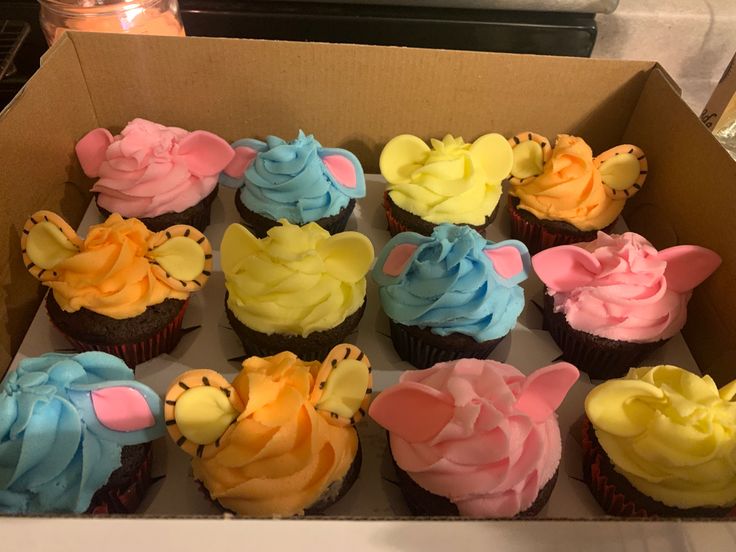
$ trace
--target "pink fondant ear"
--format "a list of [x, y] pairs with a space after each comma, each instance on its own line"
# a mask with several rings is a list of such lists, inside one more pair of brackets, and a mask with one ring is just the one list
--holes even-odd
[[149, 428], [155, 424], [154, 416], [144, 396], [132, 387], [119, 386], [100, 389], [92, 392], [91, 398], [96, 417], [102, 425], [113, 431], [128, 432]]
[[515, 405], [516, 409], [528, 415], [533, 422], [541, 422], [547, 419], [559, 406], [572, 386], [577, 380], [579, 376], [578, 370], [572, 364], [561, 362], [539, 369], [526, 378], [519, 396]]
[[566, 245], [551, 248], [538, 253], [532, 257], [532, 264], [535, 272], [548, 288], [554, 291], [569, 291], [587, 284], [593, 280], [595, 275], [600, 269], [600, 263], [592, 254], [578, 246]]
[[677, 292], [686, 292], [692, 290], [710, 276], [718, 267], [722, 261], [721, 257], [713, 251], [697, 246], [682, 245], [662, 250], [658, 253], [657, 258], [666, 262], [665, 276], [668, 288]]
[[239, 178], [243, 176], [245, 172], [254, 160], [258, 152], [258, 150], [245, 146], [239, 146], [234, 148], [234, 156], [231, 162], [224, 169], [225, 174], [234, 178]]
[[338, 155], [328, 155], [321, 158], [323, 162], [336, 181], [340, 183], [342, 186], [353, 189], [357, 187], [357, 178], [355, 166], [349, 159], [344, 156]]
[[98, 128], [89, 132], [76, 144], [75, 149], [78, 158], [85, 174], [90, 177], [98, 177], [100, 166], [105, 159], [106, 152], [108, 147], [113, 141], [113, 136], [106, 128]]
[[417, 245], [405, 243], [397, 246], [389, 253], [383, 265], [382, 269], [385, 274], [389, 276], [395, 277], [401, 274], [417, 248]]
[[235, 155], [232, 147], [223, 139], [207, 131], [193, 131], [180, 141], [178, 156], [186, 158], [186, 165], [193, 174], [203, 176], [219, 174], [233, 159]]
[[403, 382], [384, 391], [373, 401], [369, 409], [369, 414], [378, 424], [410, 443], [426, 441], [441, 431], [453, 417], [454, 406], [449, 397], [436, 390], [414, 382]]
[[504, 278], [512, 278], [524, 270], [523, 263], [520, 251], [514, 247], [509, 246], [487, 249], [482, 252], [490, 259], [497, 273]]

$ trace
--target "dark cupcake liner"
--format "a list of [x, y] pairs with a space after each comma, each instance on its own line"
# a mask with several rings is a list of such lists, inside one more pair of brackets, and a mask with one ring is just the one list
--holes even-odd
[[[509, 195], [507, 201], [507, 208], [510, 218], [510, 237], [523, 242], [527, 247], [531, 255], [554, 246], [566, 245], [596, 240], [598, 230], [583, 231], [564, 221], [542, 221], [529, 212], [518, 208], [519, 198]], [[616, 221], [601, 230], [609, 234]]]
[[108, 353], [120, 358], [135, 372], [136, 365], [147, 361], [161, 354], [168, 353], [174, 349], [182, 337], [181, 328], [185, 312], [189, 302], [187, 299], [182, 304], [181, 309], [175, 317], [159, 331], [138, 341], [116, 344], [96, 343], [77, 338], [62, 330], [54, 321], [53, 317], [49, 317], [52, 323], [78, 351], [98, 351]]
[[[168, 213], [164, 213], [155, 217], [141, 218], [136, 217], [151, 231], [156, 232], [162, 231], [172, 226], [182, 224], [192, 226], [203, 232], [210, 223], [212, 204], [217, 196], [219, 187], [216, 185], [212, 192], [198, 203], [178, 213], [174, 212]], [[111, 213], [105, 209], [97, 205], [99, 211], [104, 217], [109, 217]]]
[[[383, 206], [385, 210], [389, 231], [392, 237], [399, 233], [409, 231], [418, 233], [426, 236], [430, 236], [437, 225], [427, 221], [418, 216], [403, 209], [396, 205], [391, 199], [386, 190], [383, 197]], [[497, 204], [491, 214], [487, 216], [483, 224], [475, 226], [470, 224], [465, 225], [473, 229], [485, 237], [486, 229], [495, 219], [498, 211], [498, 205]]]
[[612, 340], [574, 329], [568, 323], [563, 312], [554, 313], [554, 300], [552, 296], [545, 294], [544, 305], [543, 326], [549, 333], [562, 351], [562, 358], [573, 364], [580, 370], [586, 372], [593, 380], [604, 380], [623, 377], [631, 367], [637, 367], [644, 357], [664, 344], [668, 340], [660, 340], [648, 343], [638, 343]]
[[[235, 205], [245, 225], [249, 227], [255, 236], [259, 238], [263, 238], [267, 236], [268, 230], [279, 225], [278, 221], [272, 219], [251, 210], [242, 202], [240, 188], [235, 195]], [[346, 206], [336, 214], [328, 217], [324, 217], [319, 219], [314, 222], [331, 234], [336, 234], [345, 230], [348, 220], [354, 209], [356, 202], [355, 198], [351, 198]], [[302, 226], [308, 223], [301, 223]]]
[[[392, 456], [392, 462], [398, 478], [400, 491], [413, 516], [460, 516], [459, 511], [456, 505], [446, 497], [434, 494], [420, 486], [407, 472], [400, 468]], [[544, 507], [550, 498], [558, 477], [559, 468], [551, 478], [540, 490], [534, 502], [525, 510], [516, 514], [513, 518], [527, 518], [536, 516]]]
[[617, 472], [596, 437], [594, 428], [587, 417], [583, 419], [582, 432], [583, 462], [583, 477], [595, 499], [606, 513], [613, 516], [636, 518], [662, 517], [667, 518], [711, 518], [736, 517], [736, 507], [697, 507], [685, 509], [668, 506], [640, 492], [621, 474]]
[[151, 483], [151, 472], [153, 461], [152, 447], [150, 442], [138, 445], [131, 445], [123, 447], [121, 454], [122, 466], [112, 473], [107, 483], [93, 495], [90, 505], [86, 513], [95, 515], [118, 514], [130, 514], [136, 511], [144, 497]]
[[418, 369], [424, 369], [432, 366], [437, 363], [466, 358], [486, 359], [497, 345], [502, 341], [503, 337], [481, 342], [476, 341], [473, 337], [458, 333], [453, 333], [447, 336], [442, 336], [432, 333], [430, 329], [413, 326], [407, 326], [389, 319], [391, 336], [395, 348], [401, 359], [410, 363]]
[[257, 356], [262, 357], [271, 356], [284, 351], [290, 351], [302, 360], [323, 360], [334, 346], [344, 342], [349, 334], [356, 329], [366, 307], [366, 299], [357, 311], [347, 317], [343, 322], [331, 329], [313, 332], [306, 337], [297, 335], [267, 334], [254, 330], [242, 323], [228, 307], [228, 296], [226, 292], [225, 301], [225, 307], [228, 319], [232, 328], [240, 339], [247, 356]]

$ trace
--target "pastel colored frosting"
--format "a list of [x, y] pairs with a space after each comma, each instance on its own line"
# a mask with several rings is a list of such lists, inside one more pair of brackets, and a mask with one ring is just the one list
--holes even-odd
[[387, 182], [388, 195], [397, 206], [434, 224], [446, 223], [482, 225], [498, 204], [502, 192], [501, 183], [508, 176], [512, 161], [511, 149], [502, 136], [495, 134], [485, 135], [473, 143], [467, 143], [460, 137], [456, 138], [449, 134], [441, 140], [431, 139], [431, 148], [420, 139], [410, 135], [401, 135], [390, 141], [382, 152], [380, 160], [381, 172]]
[[161, 401], [154, 391], [134, 380], [133, 373], [122, 360], [105, 353], [87, 352], [73, 355], [51, 353], [40, 357], [23, 359], [16, 370], [7, 375], [0, 391], [0, 513], [86, 512], [93, 496], [107, 481], [112, 472], [121, 465], [122, 446], [148, 442], [164, 434]]
[[300, 227], [281, 219], [279, 225], [270, 229], [266, 238], [258, 239], [240, 224], [233, 224], [226, 230], [221, 246], [221, 262], [228, 294], [228, 307], [243, 324], [259, 332], [307, 336], [313, 332], [325, 330], [335, 327], [360, 308], [366, 297], [366, 276], [374, 257], [373, 246], [368, 238], [356, 232], [343, 232], [332, 236], [314, 222]]
[[554, 311], [563, 313], [572, 328], [609, 339], [632, 342], [652, 342], [669, 338], [682, 329], [687, 319], [687, 304], [694, 288], [704, 280], [719, 266], [721, 259], [716, 253], [698, 246], [678, 246], [658, 251], [643, 236], [630, 232], [615, 236], [598, 232], [597, 239], [591, 242], [551, 248], [535, 255], [532, 260], [535, 271], [547, 287], [547, 293], [554, 297]]
[[236, 155], [225, 140], [207, 131], [190, 132], [176, 127], [167, 127], [141, 118], [137, 118], [127, 124], [119, 135], [113, 136], [107, 129], [98, 128], [85, 135], [75, 147], [85, 175], [98, 178], [91, 190], [97, 193], [96, 204], [112, 213], [116, 212], [126, 217], [148, 218], [171, 212], [181, 212], [203, 200], [216, 188], [219, 174]]
[[[183, 300], [188, 299], [190, 292], [174, 286], [166, 279], [162, 278], [149, 258], [149, 242], [157, 235], [147, 229], [143, 223], [136, 219], [123, 219], [118, 213], [111, 215], [104, 223], [91, 226], [79, 252], [53, 266], [58, 278], [43, 282], [53, 290], [55, 300], [65, 312], [75, 312], [82, 308], [116, 319], [126, 319], [142, 314], [147, 307], [158, 304], [169, 298]], [[189, 258], [183, 263], [193, 265], [185, 270], [195, 274], [202, 269], [202, 254], [197, 257]]]
[[404, 372], [398, 384], [387, 388], [371, 404], [369, 415], [388, 431], [392, 455], [398, 466], [426, 491], [447, 498], [456, 505], [461, 515], [471, 517], [512, 517], [531, 507], [541, 490], [555, 475], [561, 456], [561, 440], [559, 426], [554, 412], [578, 377], [578, 370], [570, 364], [560, 363], [543, 368], [526, 377], [513, 366], [490, 360], [463, 359], [434, 365], [430, 369]]
[[518, 284], [526, 279], [530, 266], [529, 254], [525, 245], [515, 240], [508, 240], [497, 243], [486, 240], [470, 227], [442, 224], [437, 226], [429, 237], [409, 232], [401, 233], [390, 240], [380, 254], [372, 272], [373, 279], [378, 284], [381, 303], [388, 317], [403, 325], [429, 328], [433, 333], [444, 336], [457, 332], [473, 337], [478, 342], [499, 338], [505, 335], [513, 328], [524, 305], [524, 291]]
[[545, 163], [542, 174], [524, 181], [523, 185], [512, 185], [508, 193], [519, 198], [518, 208], [529, 212], [541, 220], [566, 221], [582, 231], [603, 229], [615, 221], [625, 205], [625, 198], [615, 199], [608, 196], [599, 171], [595, 164], [591, 148], [583, 139], [573, 136], [562, 134], [557, 136], [551, 159]]
[[347, 150], [336, 148], [325, 148], [311, 135], [306, 135], [300, 130], [296, 139], [289, 142], [275, 136], [268, 136], [265, 142], [252, 139], [239, 140], [231, 144], [236, 151], [236, 160], [226, 169], [221, 178], [223, 184], [240, 187], [240, 199], [248, 209], [274, 220], [284, 219], [300, 225], [335, 215], [347, 206], [351, 199], [365, 197], [365, 183], [363, 170], [357, 157]]
[[720, 507], [736, 505], [736, 388], [736, 380], [719, 389], [709, 376], [700, 377], [675, 366], [661, 365], [653, 367], [632, 368], [624, 378], [607, 381], [593, 389], [586, 398], [585, 411], [593, 426], [598, 440], [618, 472], [625, 476], [634, 487], [644, 494], [669, 506], [686, 509], [696, 507]]

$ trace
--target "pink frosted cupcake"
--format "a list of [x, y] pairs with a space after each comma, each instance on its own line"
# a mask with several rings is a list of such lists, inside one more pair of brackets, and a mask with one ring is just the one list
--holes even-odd
[[536, 254], [532, 259], [534, 270], [547, 287], [544, 314], [545, 326], [562, 350], [563, 358], [589, 374], [592, 379], [609, 379], [623, 376], [629, 368], [637, 365], [645, 355], [657, 348], [683, 328], [687, 315], [687, 305], [693, 289], [713, 273], [722, 261], [717, 254], [703, 247], [682, 245], [658, 251], [643, 236], [630, 232], [619, 235], [608, 235], [599, 231], [597, 239], [591, 242], [555, 247]]
[[438, 364], [426, 370], [403, 372], [398, 384], [385, 390], [375, 399], [369, 410], [369, 415], [389, 432], [390, 450], [396, 465], [400, 487], [410, 509], [416, 515], [459, 515], [480, 518], [511, 518], [537, 515], [549, 498], [556, 480], [561, 454], [561, 435], [555, 412], [578, 377], [578, 371], [570, 364], [560, 363], [542, 368], [527, 377], [510, 365], [490, 360], [462, 359]]
[[76, 152], [86, 176], [99, 178], [92, 188], [99, 210], [106, 217], [115, 212], [126, 218], [137, 218], [153, 231], [159, 231], [178, 224], [186, 224], [203, 231], [209, 223], [211, 206], [217, 194], [218, 175], [234, 157], [235, 152], [225, 140], [207, 131], [190, 132], [176, 127], [167, 127], [138, 117], [127, 124], [119, 135], [113, 136], [106, 128], [98, 128], [89, 132], [76, 144]]

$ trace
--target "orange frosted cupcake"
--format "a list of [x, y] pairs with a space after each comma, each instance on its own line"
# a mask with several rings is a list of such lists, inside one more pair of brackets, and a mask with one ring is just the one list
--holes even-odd
[[559, 134], [553, 148], [547, 137], [525, 131], [508, 140], [513, 149], [514, 161], [511, 173], [508, 206], [511, 223], [511, 237], [523, 241], [532, 253], [554, 246], [595, 240], [598, 230], [609, 232], [628, 199], [642, 188], [648, 170], [646, 157], [638, 147], [629, 144], [617, 146], [595, 157], [590, 147], [581, 137]]

